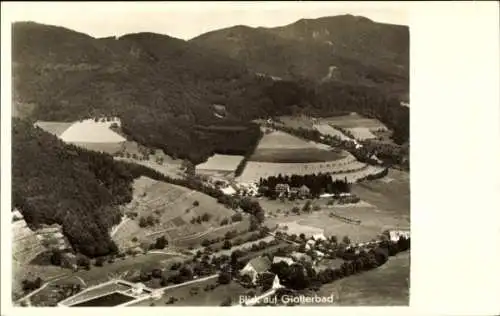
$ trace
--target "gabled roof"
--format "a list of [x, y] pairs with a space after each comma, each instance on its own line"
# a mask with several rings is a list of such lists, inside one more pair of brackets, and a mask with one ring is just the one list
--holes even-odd
[[302, 185], [300, 188], [300, 190], [303, 190], [310, 191], [309, 187], [305, 186], [307, 185]]
[[289, 265], [293, 264], [294, 262], [292, 258], [286, 257], [274, 256], [273, 261], [273, 263], [285, 262], [286, 263]]
[[266, 256], [262, 256], [253, 259], [248, 262], [247, 267], [248, 265], [253, 267], [253, 269], [259, 273], [261, 273], [265, 272], [269, 270], [271, 266], [271, 261]]

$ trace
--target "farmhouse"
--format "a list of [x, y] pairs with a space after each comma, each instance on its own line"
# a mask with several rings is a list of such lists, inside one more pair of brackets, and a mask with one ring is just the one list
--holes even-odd
[[394, 242], [396, 242], [398, 241], [400, 237], [410, 238], [410, 233], [409, 231], [397, 230], [392, 230], [394, 231], [389, 231], [390, 240]]
[[278, 183], [275, 188], [276, 193], [281, 196], [281, 195], [288, 194], [290, 190], [290, 186], [288, 184], [282, 183]]
[[258, 276], [266, 272], [270, 269], [271, 265], [271, 262], [267, 257], [263, 256], [261, 257], [257, 257], [249, 261], [247, 264], [240, 272], [241, 275], [247, 275], [251, 277], [252, 283], [256, 283]]
[[301, 197], [305, 197], [309, 196], [310, 192], [309, 186], [308, 188], [306, 185], [302, 185], [299, 189], [299, 196]]
[[292, 258], [286, 257], [275, 256], [272, 263], [275, 264], [275, 263], [284, 262], [288, 265], [292, 265], [294, 262]]
[[312, 239], [316, 240], [315, 241], [321, 240], [325, 241], [323, 240], [327, 240], [327, 239], [324, 235], [323, 233], [316, 233], [318, 234], [314, 234], [312, 237]]
[[236, 190], [231, 186], [226, 186], [228, 187], [221, 188], [221, 191], [226, 195], [232, 195], [236, 194]]
[[291, 253], [291, 257], [295, 260], [301, 262], [299, 261], [309, 262], [307, 263], [311, 263], [313, 262], [312, 258], [308, 255], [307, 254], [295, 251]]

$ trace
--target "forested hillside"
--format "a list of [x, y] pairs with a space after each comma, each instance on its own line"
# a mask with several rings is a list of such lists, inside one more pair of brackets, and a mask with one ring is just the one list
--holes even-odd
[[[296, 41], [290, 32], [278, 29], [272, 31], [258, 30], [238, 27], [256, 39], [248, 44], [254, 49], [262, 51], [258, 54], [248, 53], [248, 62], [229, 55], [215, 47], [208, 47], [204, 41], [193, 40], [187, 42], [164, 35], [149, 33], [130, 34], [119, 38], [114, 37], [98, 39], [63, 28], [27, 22], [13, 24], [13, 100], [18, 113], [24, 113], [29, 119], [71, 121], [97, 115], [120, 116], [124, 132], [128, 137], [150, 147], [160, 148], [170, 155], [199, 163], [217, 151], [245, 154], [258, 138], [257, 128], [247, 125], [249, 120], [262, 117], [311, 111], [319, 116], [346, 111], [354, 111], [378, 118], [395, 129], [402, 129], [397, 134], [406, 139], [408, 122], [399, 120], [408, 116], [400, 108], [395, 95], [387, 92], [387, 87], [407, 87], [405, 75], [381, 66], [389, 60], [405, 61], [403, 57], [393, 58], [386, 52], [379, 63], [364, 61], [369, 52], [376, 53], [382, 49], [374, 50], [372, 40], [368, 46], [352, 46], [351, 50], [359, 49], [363, 53], [359, 59], [346, 58], [347, 53], [335, 54], [342, 69], [346, 67], [355, 71], [343, 72], [342, 78], [318, 82], [299, 69], [302, 75], [287, 81], [275, 81], [255, 74], [252, 60], [261, 60], [267, 64], [279, 64], [267, 58], [276, 58], [286, 62], [288, 54], [294, 54], [293, 61], [303, 60], [309, 70], [312, 65], [308, 59], [324, 50], [324, 45], [307, 41], [299, 45], [282, 45], [278, 51], [268, 49], [267, 45], [279, 45], [283, 42]], [[350, 33], [355, 34], [357, 30], [373, 29], [387, 44], [388, 38], [399, 37], [391, 34], [384, 25], [363, 22], [362, 27], [352, 26]], [[225, 119], [214, 117], [213, 103], [225, 105], [228, 113]], [[210, 128], [214, 126], [241, 126], [250, 128], [235, 135], [234, 131]], [[368, 71], [374, 80], [361, 80], [359, 75], [345, 76]], [[404, 27], [400, 41], [396, 44], [404, 47]], [[404, 53], [404, 49], [393, 54], [397, 57]], [[384, 75], [389, 70], [391, 79]], [[300, 48], [301, 54], [292, 53]], [[372, 83], [379, 80], [381, 85]], [[270, 35], [272, 40], [264, 40]]]
[[409, 65], [409, 30], [407, 26], [392, 25], [375, 22], [363, 17], [348, 15], [341, 15], [314, 19], [303, 19], [288, 25], [272, 28], [236, 26], [203, 34], [189, 41], [216, 50], [227, 56], [240, 61], [256, 72], [288, 79], [306, 78], [318, 81], [331, 81], [361, 84], [376, 87], [398, 97], [404, 97], [408, 91]]
[[109, 229], [120, 221], [120, 214], [117, 205], [131, 201], [131, 185], [133, 177], [122, 164], [116, 164], [111, 156], [88, 151], [65, 144], [54, 136], [34, 127], [29, 123], [15, 119], [13, 123], [12, 136], [12, 178], [13, 206], [19, 209], [30, 227], [35, 228], [41, 224], [61, 224], [64, 232], [75, 250], [90, 256], [101, 255], [116, 251], [116, 247], [109, 237]]

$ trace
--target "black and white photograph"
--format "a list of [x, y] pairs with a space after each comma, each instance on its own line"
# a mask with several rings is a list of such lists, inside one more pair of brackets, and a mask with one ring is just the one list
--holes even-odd
[[89, 14], [100, 2], [83, 5], [47, 3], [24, 9], [10, 24], [11, 44], [11, 253], [11, 300], [14, 307], [119, 307], [406, 306], [410, 304], [411, 239], [410, 136], [410, 40], [412, 33], [406, 8], [329, 2], [310, 7], [259, 3], [198, 4], [197, 9], [172, 9], [175, 3], [161, 2], [142, 7], [138, 1], [127, 11]]

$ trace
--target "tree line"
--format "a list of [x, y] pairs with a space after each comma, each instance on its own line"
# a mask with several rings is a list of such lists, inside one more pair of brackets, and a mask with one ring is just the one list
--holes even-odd
[[324, 193], [329, 193], [333, 194], [346, 193], [350, 192], [351, 188], [347, 180], [333, 180], [331, 175], [327, 173], [321, 173], [317, 174], [298, 175], [294, 174], [284, 176], [280, 174], [277, 176], [271, 176], [265, 179], [261, 178], [259, 180], [259, 188], [268, 188], [259, 190], [266, 196], [271, 196], [276, 195], [275, 189], [277, 184], [286, 184], [294, 188], [299, 188], [305, 185], [310, 191], [310, 196], [317, 197]]

